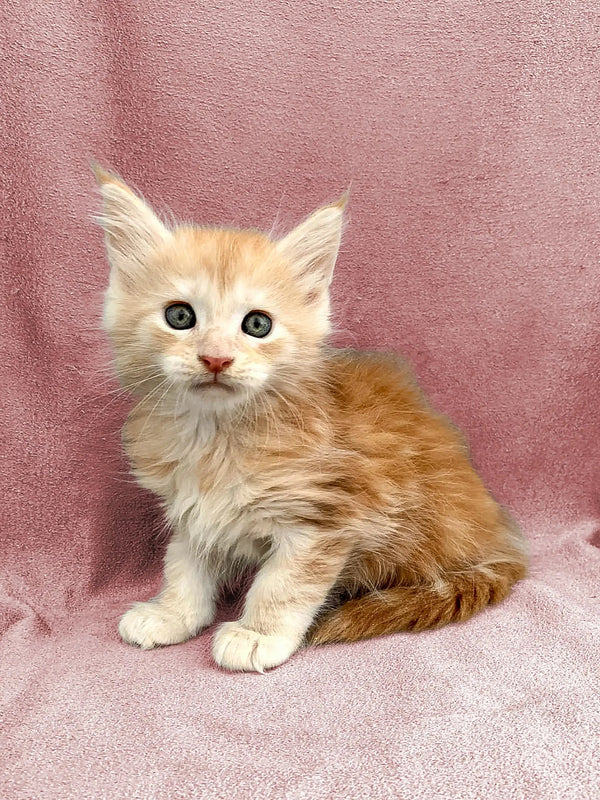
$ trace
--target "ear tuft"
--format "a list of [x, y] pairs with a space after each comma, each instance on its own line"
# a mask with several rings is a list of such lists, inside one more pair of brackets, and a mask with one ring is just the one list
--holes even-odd
[[119, 273], [130, 277], [143, 268], [154, 251], [171, 238], [171, 233], [148, 205], [129, 188], [120, 178], [93, 162], [91, 166], [99, 186], [104, 202], [103, 213], [97, 220], [104, 229], [109, 262]]
[[118, 181], [118, 177], [105, 169], [97, 161], [93, 160], [89, 163], [99, 186], [112, 181]]
[[313, 301], [325, 294], [331, 281], [342, 235], [344, 209], [348, 199], [347, 191], [337, 202], [320, 208], [313, 213], [278, 243], [277, 248], [279, 252], [290, 264], [298, 280], [305, 290], [308, 298]]
[[349, 197], [350, 191], [348, 188], [342, 195], [337, 202], [331, 204], [331, 205], [339, 208], [344, 212], [349, 201]]

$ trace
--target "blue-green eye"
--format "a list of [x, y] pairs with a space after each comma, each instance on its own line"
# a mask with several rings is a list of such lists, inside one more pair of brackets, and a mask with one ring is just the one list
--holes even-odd
[[186, 303], [174, 303], [165, 308], [165, 319], [169, 326], [178, 330], [189, 329], [195, 326], [196, 320], [195, 313], [192, 307]]
[[266, 313], [254, 310], [248, 313], [244, 318], [241, 325], [242, 331], [248, 335], [258, 338], [262, 338], [268, 335], [272, 327], [272, 320]]

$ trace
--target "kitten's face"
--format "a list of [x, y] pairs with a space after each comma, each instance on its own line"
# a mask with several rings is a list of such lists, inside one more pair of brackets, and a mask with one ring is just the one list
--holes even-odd
[[149, 208], [116, 178], [97, 170], [105, 201], [104, 225], [112, 271], [105, 302], [104, 320], [115, 350], [117, 371], [123, 384], [140, 396], [152, 393], [158, 403], [167, 396], [175, 397], [178, 404], [216, 412], [243, 403], [267, 386], [280, 391], [318, 366], [319, 347], [328, 331], [328, 286], [339, 244], [343, 204], [325, 207], [315, 213], [278, 243], [257, 232], [185, 227], [167, 230]]

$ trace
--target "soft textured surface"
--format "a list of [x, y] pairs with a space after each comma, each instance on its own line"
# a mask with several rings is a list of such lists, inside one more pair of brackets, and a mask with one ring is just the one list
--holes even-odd
[[[0, 457], [2, 668], [0, 797], [7, 798], [277, 798], [319, 800], [329, 798], [597, 798], [600, 676], [598, 446], [600, 159], [598, 12], [585, 1], [300, 3], [55, 2], [4, 3], [1, 28], [1, 114], [0, 317], [2, 412]], [[306, 651], [267, 676], [223, 674], [209, 660], [210, 631], [182, 646], [151, 652], [136, 651], [117, 640], [116, 621], [127, 603], [155, 591], [164, 538], [153, 500], [128, 482], [117, 432], [128, 406], [102, 372], [107, 350], [96, 324], [107, 273], [100, 233], [89, 220], [99, 206], [88, 162], [94, 155], [118, 170], [156, 204], [193, 220], [283, 228], [351, 184], [351, 220], [333, 285], [340, 342], [399, 350], [409, 357], [435, 405], [465, 429], [475, 461], [495, 495], [514, 510], [532, 544], [532, 573], [507, 602], [466, 624], [429, 633]]]

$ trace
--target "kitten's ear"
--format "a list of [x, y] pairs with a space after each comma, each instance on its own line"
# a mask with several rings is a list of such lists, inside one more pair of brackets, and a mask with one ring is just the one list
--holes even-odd
[[306, 290], [310, 300], [315, 300], [325, 293], [331, 281], [342, 234], [344, 211], [349, 195], [345, 193], [337, 202], [318, 209], [280, 241], [277, 245], [278, 252], [289, 262], [297, 277]]
[[105, 233], [108, 258], [111, 265], [126, 276], [130, 277], [144, 266], [152, 252], [171, 238], [171, 233], [147, 204], [139, 197], [120, 179], [94, 162], [92, 167], [104, 201], [103, 214], [96, 219], [104, 229]]

